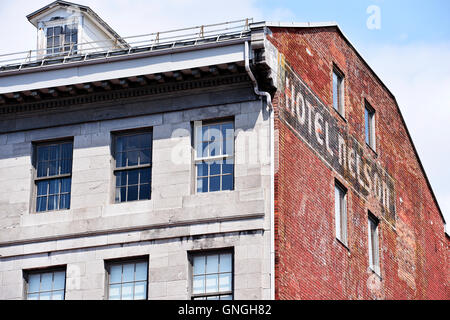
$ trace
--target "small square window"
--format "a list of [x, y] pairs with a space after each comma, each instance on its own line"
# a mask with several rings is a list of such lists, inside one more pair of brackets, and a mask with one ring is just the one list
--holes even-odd
[[65, 300], [66, 272], [65, 268], [63, 269], [54, 269], [35, 271], [26, 272], [24, 275], [26, 283], [26, 300]]
[[77, 54], [78, 44], [78, 27], [75, 23], [70, 25], [47, 27], [46, 33], [47, 43], [46, 47], [47, 51], [47, 55], [58, 55], [62, 53], [67, 54]]
[[108, 280], [107, 286], [108, 288], [108, 300], [147, 300], [148, 282], [148, 259], [138, 259], [136, 260], [114, 262], [108, 262], [106, 265]]
[[201, 253], [191, 255], [192, 271], [192, 290], [191, 294], [193, 300], [233, 300], [233, 256], [231, 252], [218, 252], [214, 253]]

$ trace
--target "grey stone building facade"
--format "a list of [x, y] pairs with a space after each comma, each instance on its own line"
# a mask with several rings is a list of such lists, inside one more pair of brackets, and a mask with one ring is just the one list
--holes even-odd
[[[266, 101], [256, 94], [249, 65], [261, 43], [260, 33], [244, 20], [240, 30], [195, 36], [191, 39], [164, 42], [157, 33], [152, 43], [139, 46], [128, 44], [87, 7], [57, 1], [28, 16], [47, 41], [47, 46], [36, 51], [33, 57], [3, 66], [0, 74], [0, 299], [273, 299], [273, 187], [272, 135], [271, 111]], [[109, 41], [108, 47], [83, 48], [83, 42]], [[87, 23], [98, 27], [100, 36], [88, 38]]]

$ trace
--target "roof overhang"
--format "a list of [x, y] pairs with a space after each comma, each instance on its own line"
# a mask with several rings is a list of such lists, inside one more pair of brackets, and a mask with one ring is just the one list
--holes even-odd
[[32, 68], [0, 74], [0, 95], [32, 91], [56, 87], [60, 87], [134, 77], [168, 73], [183, 70], [199, 69], [214, 66], [234, 64], [244, 65], [244, 38], [239, 40], [222, 43], [207, 44], [193, 48], [179, 48], [166, 51], [157, 51], [138, 54], [134, 54], [84, 61], [75, 62], [52, 66], [46, 66], [45, 70], [38, 68]]

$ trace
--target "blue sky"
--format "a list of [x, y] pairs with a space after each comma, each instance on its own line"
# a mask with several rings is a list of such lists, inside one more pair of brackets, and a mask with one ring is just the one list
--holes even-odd
[[[450, 9], [450, 1], [446, 0], [302, 0], [257, 1], [251, 0], [128, 0], [80, 0], [79, 3], [90, 6], [122, 36], [126, 36], [227, 21], [249, 17], [259, 20], [291, 22], [303, 22], [336, 21], [353, 44], [397, 98], [401, 109], [446, 219], [450, 223], [450, 170], [447, 163], [450, 156], [450, 22], [448, 16]], [[35, 28], [25, 19], [26, 15], [53, 1], [50, 0], [0, 0], [0, 38], [5, 45], [0, 46], [0, 54], [33, 49], [36, 35]], [[377, 6], [381, 14], [380, 29], [369, 29], [366, 24], [370, 16], [366, 10], [371, 6]]]

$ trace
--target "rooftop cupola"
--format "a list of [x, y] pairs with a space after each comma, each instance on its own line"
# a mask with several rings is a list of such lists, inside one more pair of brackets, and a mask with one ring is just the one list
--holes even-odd
[[55, 1], [50, 4], [34, 12], [27, 16], [28, 20], [37, 28], [37, 48], [38, 52], [37, 56], [62, 55], [70, 55], [84, 53], [87, 51], [109, 50], [127, 47], [127, 43], [103, 20], [89, 7], [65, 1]]

